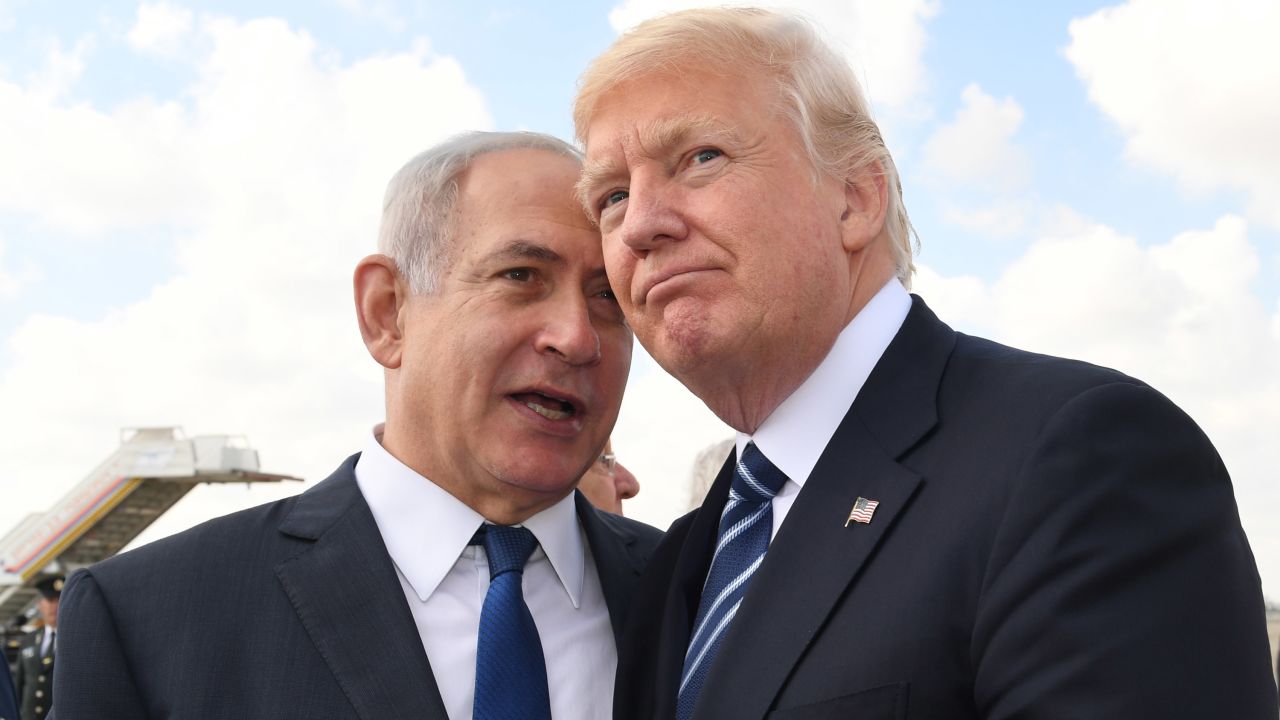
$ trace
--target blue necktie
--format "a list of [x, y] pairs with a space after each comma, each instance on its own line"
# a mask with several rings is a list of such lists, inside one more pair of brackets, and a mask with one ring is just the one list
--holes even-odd
[[753, 574], [762, 562], [770, 541], [772, 526], [772, 499], [788, 479], [751, 443], [747, 444], [737, 464], [729, 495], [720, 520], [717, 544], [703, 590], [684, 663], [677, 702], [677, 719], [684, 720], [690, 718], [709, 668], [718, 652], [721, 639], [737, 611]]
[[477, 533], [477, 540], [481, 534], [489, 563], [491, 582], [482, 607], [478, 636], [475, 694], [473, 720], [550, 720], [551, 716], [545, 661], [538, 632], [522, 593], [522, 568], [538, 542], [526, 528], [484, 524]]

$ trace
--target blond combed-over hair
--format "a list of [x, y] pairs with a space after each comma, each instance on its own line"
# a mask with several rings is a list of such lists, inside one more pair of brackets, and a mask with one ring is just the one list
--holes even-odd
[[647, 20], [623, 35], [589, 65], [581, 77], [573, 111], [576, 138], [585, 145], [589, 124], [602, 97], [626, 81], [660, 73], [678, 74], [691, 68], [732, 76], [749, 76], [754, 71], [767, 73], [776, 78], [781, 109], [794, 123], [814, 170], [842, 179], [854, 178], [878, 164], [887, 186], [886, 228], [892, 244], [897, 276], [908, 288], [913, 271], [913, 230], [904, 206], [899, 175], [851, 66], [821, 38], [811, 24], [798, 16], [755, 8], [703, 8], [681, 11]]

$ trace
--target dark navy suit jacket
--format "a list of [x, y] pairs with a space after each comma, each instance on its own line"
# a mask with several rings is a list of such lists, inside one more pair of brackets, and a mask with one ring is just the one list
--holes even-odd
[[[446, 720], [447, 715], [405, 597], [370, 510], [355, 482], [353, 456], [327, 479], [299, 496], [227, 516], [118, 556], [73, 575], [62, 596], [53, 714], [58, 720], [196, 718], [206, 720], [359, 718], [365, 720], [404, 718]], [[616, 634], [624, 618], [635, 583], [661, 533], [640, 523], [596, 510], [578, 493], [577, 511], [593, 555]]]
[[[694, 720], [903, 719], [1208, 718], [1274, 720], [1277, 716], [1259, 577], [1241, 526], [1228, 474], [1207, 438], [1185, 414], [1149, 386], [1111, 370], [1019, 351], [951, 331], [916, 297], [906, 321], [868, 379], [794, 502], [727, 631], [694, 710]], [[633, 604], [620, 650], [615, 718], [672, 718], [685, 649], [730, 483], [731, 457], [700, 510], [676, 521], [655, 553]], [[870, 522], [845, 524], [858, 497], [880, 501]]]
[[17, 720], [18, 716], [17, 700], [15, 691], [7, 661], [0, 659], [0, 720]]

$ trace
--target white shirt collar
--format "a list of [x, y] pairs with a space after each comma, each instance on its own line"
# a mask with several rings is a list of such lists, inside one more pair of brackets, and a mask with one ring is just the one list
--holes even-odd
[[[385, 450], [379, 441], [382, 428], [378, 425], [368, 437], [354, 471], [359, 488], [370, 508], [391, 558], [420, 600], [425, 601], [432, 595], [468, 545], [475, 532], [485, 520], [481, 515], [445, 490], [405, 465]], [[574, 494], [570, 494], [554, 505], [527, 519], [522, 525], [533, 533], [539, 544], [529, 562], [536, 561], [542, 553], [548, 558], [575, 608], [580, 606], [585, 570], [584, 539], [577, 519]]]
[[839, 334], [831, 350], [809, 377], [765, 419], [754, 435], [737, 434], [736, 444], [739, 458], [748, 441], [754, 441], [761, 452], [793, 482], [802, 487], [874, 367], [902, 325], [911, 307], [911, 296], [895, 277], [882, 288]]

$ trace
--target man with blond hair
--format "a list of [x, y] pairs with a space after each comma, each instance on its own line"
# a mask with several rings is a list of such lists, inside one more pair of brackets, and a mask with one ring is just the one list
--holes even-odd
[[1238, 517], [1230, 480], [1212, 445], [1191, 419], [1149, 386], [1113, 370], [1020, 351], [954, 332], [906, 290], [913, 271], [909, 225], [894, 164], [849, 67], [805, 23], [789, 16], [751, 9], [690, 10], [646, 22], [617, 40], [583, 75], [574, 121], [587, 155], [578, 194], [602, 231], [606, 267], [628, 321], [647, 350], [738, 433], [736, 447], [699, 510], [676, 521], [642, 579], [620, 651], [615, 718], [744, 719], [758, 718], [1276, 718], [1259, 577]]

